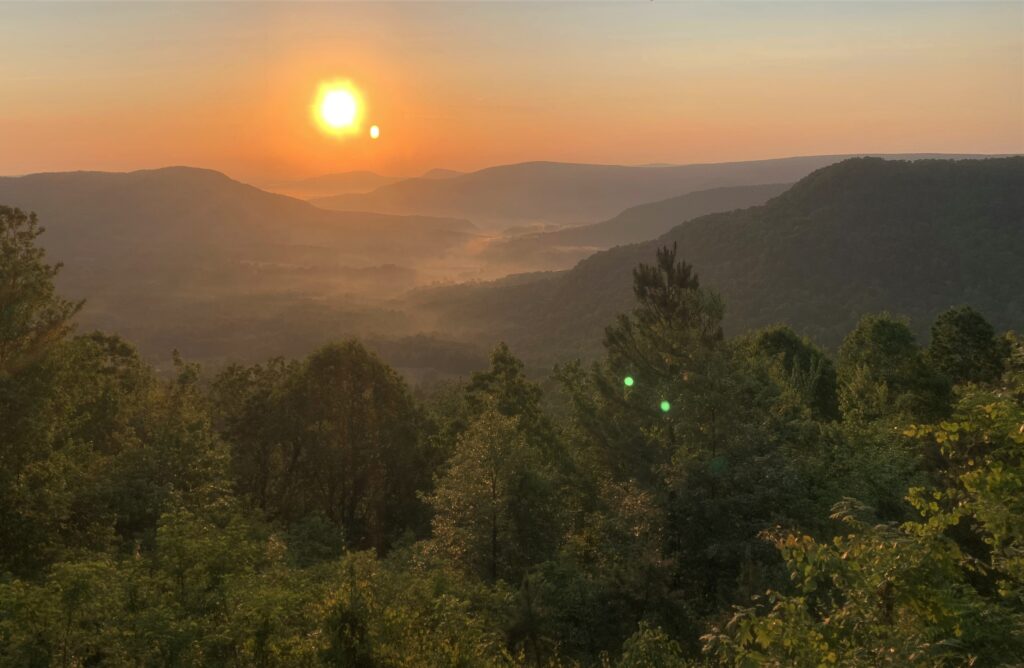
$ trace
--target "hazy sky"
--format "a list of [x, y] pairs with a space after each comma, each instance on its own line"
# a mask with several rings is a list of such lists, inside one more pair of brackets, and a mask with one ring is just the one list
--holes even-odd
[[[216, 168], [241, 179], [260, 181], [355, 169], [407, 175], [433, 167], [471, 169], [494, 164], [538, 159], [605, 163], [702, 162], [812, 154], [866, 152], [1024, 152], [1024, 3], [656, 3], [454, 4], [51, 3], [0, 4], [0, 174], [76, 169], [124, 170], [178, 164]], [[366, 120], [382, 127], [381, 139], [325, 137], [311, 120], [310, 108], [319, 81], [338, 77], [352, 79], [366, 97]]]

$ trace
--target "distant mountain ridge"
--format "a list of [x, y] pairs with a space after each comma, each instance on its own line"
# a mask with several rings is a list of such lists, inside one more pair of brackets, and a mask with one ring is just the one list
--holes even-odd
[[[310, 200], [317, 205], [336, 210], [374, 211], [383, 213], [432, 215], [470, 219], [483, 228], [497, 229], [533, 223], [584, 224], [608, 219], [629, 207], [716, 187], [794, 182], [815, 170], [852, 156], [835, 155], [798, 157], [740, 162], [660, 166], [632, 166], [537, 162], [495, 166], [446, 179], [409, 179], [381, 187], [369, 193], [341, 195]], [[931, 157], [926, 154], [892, 156], [911, 159]]]
[[[278, 181], [266, 184], [263, 189], [272, 192], [306, 200], [341, 195], [367, 193], [383, 186], [406, 180], [411, 177], [384, 175], [365, 170], [350, 171], [326, 174], [300, 179]], [[454, 170], [438, 168], [433, 168], [414, 178], [433, 179], [443, 179], [461, 175], [463, 173]]]
[[887, 310], [907, 316], [922, 337], [934, 315], [952, 305], [968, 303], [981, 311], [999, 328], [1024, 328], [1024, 157], [975, 160], [892, 161], [873, 158], [851, 159], [818, 170], [763, 206], [700, 217], [682, 224], [656, 240], [596, 253], [571, 270], [523, 280], [419, 290], [410, 300], [454, 334], [478, 341], [504, 340], [537, 364], [599, 351], [603, 327], [632, 306], [631, 272], [639, 262], [652, 262], [658, 246], [677, 243], [680, 257], [694, 265], [703, 285], [724, 295], [727, 332], [734, 334], [778, 322], [790, 324], [826, 346], [835, 346], [864, 313]]
[[660, 201], [644, 204], [629, 208], [610, 219], [599, 223], [567, 227], [553, 231], [533, 233], [498, 239], [488, 245], [482, 254], [487, 260], [537, 270], [563, 269], [596, 252], [620, 245], [643, 242], [660, 236], [679, 224], [693, 218], [711, 213], [727, 211], [758, 205], [788, 189], [791, 183], [716, 188], [701, 190]]
[[[428, 217], [327, 211], [297, 199], [263, 191], [211, 170], [175, 167], [124, 173], [84, 172], [52, 173], [0, 178], [0, 203], [36, 212], [46, 232], [39, 238], [50, 262], [62, 261], [65, 265], [58, 278], [59, 288], [70, 297], [88, 299], [81, 323], [130, 336], [148, 354], [165, 354], [175, 346], [190, 355], [213, 348], [212, 341], [231, 340], [219, 349], [246, 354], [280, 354], [289, 350], [304, 352], [332, 334], [373, 330], [394, 332], [404, 316], [390, 311], [381, 300], [415, 285], [418, 263], [436, 258], [477, 236], [469, 221]], [[373, 294], [375, 301], [366, 306], [359, 294]]]
[[[407, 237], [385, 238], [387, 234], [400, 231], [409, 238], [409, 252], [417, 252], [420, 244], [429, 240], [442, 241], [446, 232], [462, 239], [475, 229], [469, 221], [425, 216], [394, 216], [386, 214], [326, 211], [301, 200], [268, 192], [234, 180], [219, 172], [194, 167], [170, 167], [129, 172], [69, 172], [33, 174], [20, 177], [0, 177], [0, 202], [38, 212], [49, 232], [44, 242], [52, 252], [68, 253], [82, 243], [99, 243], [93, 251], [102, 251], [105, 245], [116, 255], [118, 240], [146, 234], [144, 240], [187, 244], [196, 240], [234, 245], [260, 243], [309, 245], [342, 243], [345, 254], [357, 259], [359, 253], [384, 253], [392, 243], [403, 249]], [[99, 232], [117, 232], [120, 236], [97, 238]]]
[[365, 193], [370, 192], [379, 187], [402, 181], [407, 177], [382, 175], [370, 171], [360, 170], [327, 174], [301, 179], [274, 182], [266, 185], [265, 190], [302, 199], [307, 199], [346, 194]]

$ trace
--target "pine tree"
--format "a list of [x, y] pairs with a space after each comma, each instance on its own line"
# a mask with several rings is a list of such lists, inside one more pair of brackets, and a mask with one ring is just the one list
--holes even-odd
[[40, 356], [50, 345], [64, 337], [71, 329], [71, 319], [81, 308], [84, 302], [71, 302], [60, 297], [55, 293], [54, 280], [62, 264], [49, 265], [44, 262], [45, 251], [35, 243], [44, 230], [39, 225], [35, 214], [27, 214], [18, 209], [0, 206], [0, 378], [14, 373]]

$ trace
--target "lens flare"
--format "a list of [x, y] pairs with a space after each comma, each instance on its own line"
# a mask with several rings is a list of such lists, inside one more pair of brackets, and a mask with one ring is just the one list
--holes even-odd
[[376, 125], [371, 126], [369, 131], [369, 135], [371, 139], [378, 139], [380, 135], [380, 128]]
[[662, 412], [666, 412], [667, 413], [671, 409], [671, 405], [670, 404], [667, 400], [663, 400], [660, 404], [660, 408]]
[[634, 384], [634, 378], [631, 376], [626, 376], [623, 381], [624, 385], [627, 387], [632, 387]]
[[352, 83], [346, 80], [332, 80], [320, 84], [312, 108], [313, 118], [320, 129], [327, 134], [341, 137], [359, 132], [363, 113], [363, 102], [360, 93]]

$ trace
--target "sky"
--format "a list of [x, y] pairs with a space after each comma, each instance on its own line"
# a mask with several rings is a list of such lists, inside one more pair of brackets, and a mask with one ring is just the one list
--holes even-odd
[[[0, 175], [85, 169], [120, 171], [180, 164], [211, 168], [256, 183], [362, 169], [403, 177], [437, 167], [464, 170], [531, 160], [628, 164], [713, 162], [815, 154], [927, 152], [1024, 153], [1024, 3], [779, 2], [673, 3], [658, 1], [613, 3], [0, 3]], [[376, 141], [361, 133], [334, 138], [317, 127], [310, 110], [320, 82], [339, 78], [351, 80], [364, 97], [363, 119], [382, 130]]]

